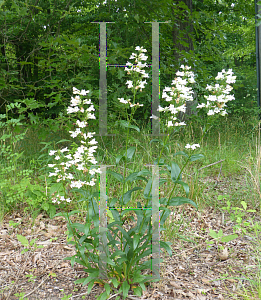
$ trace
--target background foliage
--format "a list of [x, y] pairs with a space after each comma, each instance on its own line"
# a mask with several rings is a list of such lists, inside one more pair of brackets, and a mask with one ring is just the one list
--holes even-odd
[[[93, 93], [93, 102], [98, 113], [99, 93], [99, 21], [116, 22], [107, 24], [107, 64], [124, 64], [137, 44], [148, 50], [149, 62], [151, 62], [151, 24], [145, 23], [151, 21], [171, 21], [160, 25], [160, 44], [161, 92], [165, 86], [169, 86], [180, 63], [193, 65], [197, 83], [195, 90], [198, 102], [202, 99], [205, 87], [222, 69], [232, 68], [237, 78], [237, 83], [234, 87], [236, 100], [229, 104], [231, 114], [245, 118], [250, 114], [256, 113], [256, 85], [254, 0], [242, 1], [223, 0], [216, 1], [212, 0], [154, 1], [115, 1], [101, 2], [93, 0], [89, 1], [53, 0], [0, 0], [0, 113], [4, 113], [6, 104], [21, 102], [21, 108], [11, 111], [13, 116], [24, 113], [25, 121], [35, 127], [40, 123], [55, 130], [65, 125], [64, 109], [68, 106], [73, 86], [82, 89], [91, 89]], [[121, 117], [117, 98], [125, 96], [124, 92], [126, 79], [123, 68], [107, 67], [108, 99], [108, 122]], [[140, 101], [145, 105], [134, 117], [144, 125], [149, 123], [151, 101], [151, 88], [149, 83]], [[151, 78], [147, 81], [151, 83]]]

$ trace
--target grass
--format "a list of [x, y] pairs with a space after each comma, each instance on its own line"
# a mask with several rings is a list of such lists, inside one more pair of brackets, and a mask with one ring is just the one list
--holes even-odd
[[[259, 121], [253, 118], [252, 123], [245, 124], [242, 118], [226, 118], [224, 122], [217, 123], [204, 138], [200, 148], [196, 153], [202, 153], [205, 158], [192, 163], [184, 172], [184, 182], [188, 182], [190, 189], [189, 198], [197, 203], [200, 211], [207, 207], [213, 207], [218, 211], [222, 211], [222, 207], [226, 205], [226, 201], [230, 199], [231, 207], [239, 207], [241, 201], [246, 200], [249, 209], [256, 209], [260, 215], [260, 166], [261, 158]], [[26, 194], [26, 183], [22, 184], [22, 176], [16, 173], [28, 170], [27, 174], [30, 179], [31, 184], [37, 185], [43, 194], [41, 199], [43, 200], [49, 185], [48, 181], [47, 164], [52, 163], [52, 159], [48, 154], [49, 150], [61, 147], [57, 142], [63, 139], [71, 139], [66, 132], [47, 133], [45, 140], [40, 138], [37, 130], [29, 128], [26, 133], [25, 138], [15, 144], [17, 151], [24, 154], [18, 159], [15, 170], [8, 170], [12, 161], [2, 160], [0, 164], [4, 172], [0, 173], [0, 181], [9, 180], [11, 186], [16, 184], [16, 190], [11, 189], [19, 201], [14, 201], [13, 205], [8, 205], [6, 195], [2, 185], [0, 185], [0, 221], [4, 219], [5, 215], [16, 210], [27, 209], [26, 213], [34, 217], [39, 214], [41, 202], [38, 203], [38, 210], [35, 214], [35, 205], [24, 205]], [[133, 130], [130, 145], [136, 145], [137, 149], [134, 161], [128, 164], [127, 168], [132, 171], [145, 169], [147, 164], [152, 164], [157, 157], [160, 149], [157, 143], [150, 144], [151, 137], [147, 135], [141, 135]], [[114, 137], [107, 137], [95, 136], [99, 146], [97, 153], [99, 164], [115, 165], [115, 158], [125, 147], [125, 137], [120, 129], [113, 129]], [[184, 147], [187, 143], [192, 144], [198, 142], [202, 134], [202, 127], [198, 124], [187, 126], [187, 130], [178, 135], [171, 136], [169, 147], [169, 153], [165, 150], [163, 157], [168, 158], [178, 151], [184, 151]], [[257, 262], [258, 272], [253, 273], [249, 268], [246, 272], [251, 280], [251, 289], [241, 291], [246, 299], [252, 299], [258, 295], [258, 299], [261, 299], [260, 243], [255, 245], [255, 250], [257, 254]], [[213, 189], [205, 190], [211, 185], [216, 184], [205, 181], [210, 177], [217, 181], [222, 179], [231, 180], [235, 187], [233, 191], [226, 191], [227, 196], [217, 194]], [[193, 236], [189, 237], [182, 236], [179, 232], [180, 226], [185, 226], [184, 214], [181, 210], [179, 221], [166, 227], [165, 239], [172, 237], [179, 239], [189, 238], [193, 241]], [[119, 190], [117, 181], [111, 177], [109, 185], [115, 188], [108, 188], [109, 197], [117, 197]], [[237, 176], [242, 175], [244, 170], [248, 171], [249, 176], [245, 176], [246, 182], [245, 186], [236, 180]], [[142, 197], [142, 193], [137, 191], [129, 206], [135, 206], [135, 202]], [[75, 202], [71, 208], [85, 209], [80, 204]], [[180, 166], [184, 162], [182, 157], [178, 156], [176, 161]], [[160, 191], [170, 191], [170, 186], [164, 185]], [[149, 125], [140, 132], [150, 134]], [[120, 165], [117, 169], [109, 168], [123, 174], [123, 169]], [[256, 229], [252, 236], [259, 236], [261, 229]], [[177, 193], [184, 196], [183, 190], [178, 188]], [[130, 184], [126, 188], [130, 189], [134, 185]], [[145, 187], [144, 183], [139, 186]], [[68, 145], [64, 142], [63, 146]], [[46, 150], [43, 149], [46, 144]]]

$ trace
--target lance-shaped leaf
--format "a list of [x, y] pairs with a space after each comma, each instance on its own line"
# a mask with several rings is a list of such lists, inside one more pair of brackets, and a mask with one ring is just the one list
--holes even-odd
[[171, 199], [169, 203], [169, 206], [177, 206], [185, 204], [189, 204], [193, 205], [197, 210], [198, 208], [198, 207], [196, 203], [190, 199], [183, 197], [175, 197]]

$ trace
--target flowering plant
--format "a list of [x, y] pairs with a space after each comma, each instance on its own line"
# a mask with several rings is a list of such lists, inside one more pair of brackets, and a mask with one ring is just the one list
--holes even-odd
[[[169, 139], [169, 134], [163, 141], [154, 138], [151, 142], [160, 142], [163, 147], [158, 158], [153, 163], [159, 168], [166, 166], [167, 170], [160, 170], [160, 174], [166, 172], [171, 179], [159, 179], [159, 187], [166, 181], [171, 181], [173, 186], [168, 197], [161, 198], [156, 209], [160, 213], [157, 220], [151, 224], [151, 212], [146, 208], [154, 208], [153, 195], [155, 177], [150, 170], [146, 169], [136, 172], [127, 175], [127, 162], [133, 160], [137, 147], [128, 147], [130, 128], [140, 132], [139, 128], [132, 124], [134, 113], [143, 104], [135, 103], [135, 97], [138, 90], [142, 90], [147, 81], [141, 78], [148, 78], [148, 74], [142, 69], [148, 65], [140, 61], [148, 59], [144, 54], [147, 50], [136, 46], [138, 53], [132, 53], [130, 59], [135, 59], [136, 65], [128, 62], [125, 70], [134, 79], [127, 81], [128, 88], [132, 89], [133, 97], [133, 103], [130, 99], [118, 98], [120, 102], [125, 105], [127, 120], [122, 120], [118, 122], [126, 131], [126, 146], [122, 154], [117, 155], [115, 161], [117, 166], [123, 161], [123, 175], [109, 170], [106, 172], [111, 175], [122, 184], [122, 189], [118, 198], [109, 199], [105, 194], [110, 212], [111, 220], [105, 229], [109, 243], [105, 251], [108, 270], [106, 278], [99, 278], [101, 270], [99, 265], [100, 253], [98, 249], [100, 238], [102, 234], [99, 230], [99, 212], [98, 201], [100, 196], [98, 192], [93, 192], [96, 180], [96, 173], [102, 173], [101, 169], [96, 166], [97, 162], [93, 154], [98, 146], [91, 146], [98, 143], [93, 138], [94, 133], [86, 132], [87, 119], [95, 119], [94, 115], [89, 112], [94, 110], [90, 99], [83, 101], [81, 96], [86, 96], [89, 91], [73, 89], [73, 93], [77, 96], [71, 98], [71, 104], [66, 113], [71, 114], [76, 113], [79, 119], [76, 123], [78, 127], [74, 132], [70, 132], [73, 138], [79, 137], [82, 146], [74, 143], [72, 151], [67, 148], [51, 151], [49, 155], [54, 155], [59, 164], [50, 164], [49, 167], [54, 168], [55, 172], [51, 172], [49, 176], [56, 176], [56, 182], [53, 187], [59, 194], [54, 198], [54, 202], [66, 204], [72, 200], [67, 196], [69, 189], [71, 192], [78, 191], [82, 196], [81, 201], [85, 201], [87, 214], [85, 224], [74, 223], [69, 219], [75, 212], [60, 213], [56, 215], [64, 215], [68, 223], [68, 242], [76, 246], [76, 254], [68, 258], [73, 266], [75, 262], [84, 266], [88, 277], [79, 279], [76, 283], [88, 284], [88, 293], [96, 282], [105, 286], [105, 292], [98, 297], [98, 299], [105, 299], [110, 296], [111, 291], [116, 289], [126, 298], [130, 288], [136, 296], [141, 296], [146, 284], [150, 281], [158, 281], [159, 277], [146, 276], [146, 270], [151, 269], [151, 264], [157, 260], [149, 256], [159, 251], [158, 247], [153, 247], [151, 241], [156, 229], [160, 231], [164, 230], [163, 225], [171, 211], [168, 207], [186, 204], [190, 204], [197, 208], [196, 203], [188, 198], [189, 192], [189, 186], [182, 179], [182, 173], [188, 163], [203, 158], [202, 154], [193, 154], [194, 150], [201, 146], [197, 144], [191, 145], [187, 144], [185, 148], [190, 149], [188, 153], [181, 151], [172, 156], [181, 155], [186, 156], [186, 162], [181, 169], [175, 161], [164, 165], [165, 160], [161, 157]], [[172, 103], [166, 108], [159, 107], [159, 111], [169, 111], [173, 116], [165, 123], [168, 130], [171, 126], [179, 127], [187, 124], [179, 121], [174, 115], [181, 111], [185, 111], [185, 101], [192, 101], [193, 89], [187, 85], [194, 83], [194, 73], [189, 71], [190, 67], [181, 66], [181, 70], [176, 73], [177, 77], [173, 82], [174, 88], [165, 88], [163, 92], [163, 98]], [[124, 229], [124, 215], [129, 211], [128, 207], [134, 192], [143, 188], [137, 186], [126, 192], [127, 183], [144, 180], [146, 185], [143, 191], [144, 201], [135, 201], [138, 207], [134, 211], [136, 215], [136, 225], [129, 230]], [[172, 196], [178, 184], [185, 190], [186, 197], [178, 197]], [[160, 246], [172, 256], [171, 243], [160, 241]], [[232, 98], [220, 97], [217, 101], [224, 103]], [[89, 174], [89, 181], [82, 181], [81, 171], [86, 178]], [[131, 115], [127, 113], [128, 105], [131, 109]], [[91, 105], [87, 110], [84, 105]], [[121, 211], [117, 211], [117, 207], [121, 207]], [[70, 153], [64, 156], [64, 152]], [[158, 222], [158, 226], [152, 227]], [[166, 93], [171, 92], [169, 97]], [[207, 104], [206, 108], [211, 108]]]

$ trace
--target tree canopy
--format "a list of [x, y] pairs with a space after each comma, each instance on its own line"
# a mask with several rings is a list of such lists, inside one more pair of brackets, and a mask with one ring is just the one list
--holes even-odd
[[[150, 63], [152, 50], [151, 41], [151, 24], [143, 22], [161, 21], [171, 21], [160, 25], [160, 82], [161, 90], [170, 84], [180, 64], [185, 63], [192, 66], [196, 75], [197, 83], [196, 87], [198, 102], [202, 100], [206, 84], [213, 80], [219, 70], [232, 68], [237, 77], [235, 92], [236, 100], [229, 104], [231, 113], [246, 115], [256, 110], [255, 33], [255, 13], [254, 0], [243, 1], [237, 0], [194, 0], [132, 1], [126, 0], [101, 2], [94, 0], [89, 1], [53, 0], [0, 0], [0, 113], [5, 112], [5, 104], [20, 102], [22, 106], [12, 113], [24, 113], [28, 122], [36, 125], [40, 120], [43, 124], [49, 120], [58, 118], [63, 121], [63, 112], [70, 100], [73, 86], [82, 89], [90, 89], [97, 111], [99, 100], [99, 25], [91, 22], [116, 22], [107, 24], [107, 64], [125, 64], [136, 46], [142, 46], [147, 49]], [[118, 97], [123, 97], [126, 93], [126, 75], [122, 68], [107, 68], [109, 120], [118, 118]], [[148, 122], [150, 116], [151, 88], [148, 84], [143, 95], [139, 96], [144, 106], [139, 117]]]

